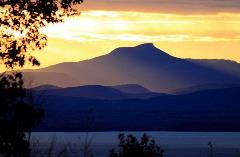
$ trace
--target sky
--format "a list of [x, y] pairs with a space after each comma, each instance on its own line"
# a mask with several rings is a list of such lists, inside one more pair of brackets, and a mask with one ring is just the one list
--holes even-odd
[[135, 46], [144, 43], [154, 43], [155, 46], [165, 51], [174, 56], [182, 58], [226, 59], [240, 62], [240, 0], [156, 0], [85, 0], [85, 2], [76, 8], [81, 9], [81, 15], [77, 17], [73, 17], [66, 19], [64, 23], [52, 25], [51, 23], [48, 27], [42, 29], [49, 37], [48, 45], [43, 51], [34, 52], [35, 56], [41, 61], [41, 67], [45, 67], [51, 65], [63, 62], [74, 62], [92, 58], [109, 53], [115, 48], [125, 46]]

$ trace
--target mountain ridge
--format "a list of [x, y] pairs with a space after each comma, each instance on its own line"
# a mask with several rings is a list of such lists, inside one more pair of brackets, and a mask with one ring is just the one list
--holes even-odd
[[[238, 83], [240, 80], [240, 73], [235, 75], [233, 72], [227, 72], [230, 68], [223, 70], [218, 70], [222, 67], [219, 64], [217, 69], [211, 65], [205, 65], [208, 63], [203, 63], [201, 64], [192, 60], [183, 59], [174, 57], [157, 48], [152, 44], [144, 44], [134, 47], [123, 47], [117, 48], [108, 54], [91, 59], [78, 62], [64, 63], [33, 71], [37, 74], [39, 72], [46, 72], [51, 73], [53, 72], [62, 73], [67, 76], [76, 80], [75, 83], [71, 83], [72, 86], [98, 84], [106, 86], [112, 86], [120, 84], [138, 84], [156, 92], [170, 92], [179, 89], [204, 84], [219, 83], [217, 84]], [[51, 84], [62, 87], [68, 87], [70, 83], [60, 83], [53, 80], [47, 81], [48, 77], [44, 76], [47, 80], [42, 80], [42, 84]], [[235, 67], [240, 65], [235, 63], [233, 68], [238, 69]], [[229, 61], [225, 64], [229, 65]]]

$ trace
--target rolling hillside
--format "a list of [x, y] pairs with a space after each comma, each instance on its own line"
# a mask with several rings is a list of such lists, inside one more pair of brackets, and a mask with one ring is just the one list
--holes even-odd
[[[47, 96], [42, 100], [46, 113], [45, 118], [40, 126], [36, 131], [77, 131], [75, 132], [82, 131], [240, 131], [239, 122], [240, 124], [240, 88], [226, 88], [224, 89], [207, 90], [181, 95], [167, 95], [159, 96], [148, 99], [135, 99], [113, 100], [100, 100], [66, 96]], [[90, 124], [86, 124], [88, 118], [92, 119]], [[91, 126], [90, 128], [85, 126]]]

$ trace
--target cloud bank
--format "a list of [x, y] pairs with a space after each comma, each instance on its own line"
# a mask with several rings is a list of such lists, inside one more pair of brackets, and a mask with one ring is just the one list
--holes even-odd
[[200, 14], [210, 13], [227, 12], [240, 12], [240, 0], [85, 0], [85, 2], [81, 5], [81, 9], [84, 10], [105, 10], [126, 11], [137, 11], [154, 12], [175, 13], [185, 13], [189, 14], [193, 13]]

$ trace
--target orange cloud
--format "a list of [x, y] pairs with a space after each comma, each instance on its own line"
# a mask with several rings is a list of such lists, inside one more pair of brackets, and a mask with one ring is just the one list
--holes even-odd
[[80, 7], [81, 10], [102, 10], [123, 11], [134, 11], [155, 12], [167, 13], [196, 14], [214, 13], [225, 12], [239, 12], [240, 5], [239, 0], [180, 0], [126, 0], [86, 0]]

